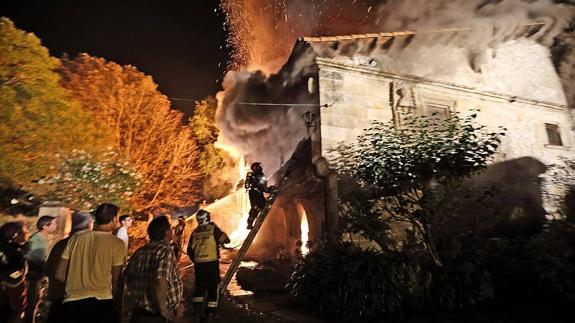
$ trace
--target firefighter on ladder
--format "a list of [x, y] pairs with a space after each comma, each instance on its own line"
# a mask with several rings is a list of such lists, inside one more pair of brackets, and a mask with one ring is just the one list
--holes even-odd
[[219, 246], [230, 242], [229, 237], [214, 223], [210, 221], [210, 214], [207, 210], [200, 209], [196, 214], [198, 226], [191, 234], [187, 250], [188, 255], [194, 264], [195, 278], [195, 289], [192, 300], [194, 307], [194, 313], [200, 317], [204, 317], [204, 303], [207, 298], [207, 309], [206, 314], [209, 316], [214, 316], [216, 312], [218, 304], [218, 286], [220, 282], [219, 259]]
[[253, 224], [258, 215], [265, 206], [267, 200], [264, 195], [264, 193], [270, 193], [274, 190], [273, 186], [268, 187], [266, 178], [265, 178], [262, 167], [260, 162], [254, 162], [251, 166], [251, 172], [248, 172], [245, 182], [245, 187], [248, 192], [251, 208], [249, 213], [247, 229], [253, 229]]

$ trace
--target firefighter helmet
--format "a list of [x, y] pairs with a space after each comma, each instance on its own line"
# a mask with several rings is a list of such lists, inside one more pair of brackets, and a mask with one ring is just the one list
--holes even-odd
[[263, 172], [263, 170], [260, 162], [253, 162], [250, 167], [253, 172], [255, 173], [259, 173]]
[[196, 218], [198, 222], [199, 225], [206, 224], [210, 222], [210, 213], [207, 211], [203, 209], [200, 209], [196, 214]]

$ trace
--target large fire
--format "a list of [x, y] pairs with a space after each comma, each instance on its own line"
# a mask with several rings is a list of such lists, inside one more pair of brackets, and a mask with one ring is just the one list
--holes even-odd
[[280, 0], [276, 1], [262, 0], [223, 0], [221, 6], [226, 15], [227, 19], [225, 26], [229, 33], [229, 46], [233, 47], [232, 61], [229, 67], [233, 70], [245, 69], [249, 71], [260, 70], [268, 74], [277, 71], [285, 62], [290, 53], [296, 38], [304, 36], [342, 34], [347, 34], [351, 32], [360, 32], [376, 18], [375, 5], [382, 2], [381, 0], [338, 0], [334, 1], [318, 0]]
[[[206, 209], [213, 214], [213, 218], [218, 224], [222, 226], [222, 229], [228, 233], [231, 241], [229, 245], [233, 248], [239, 248], [249, 233], [247, 226], [247, 220], [250, 207], [248, 196], [242, 185], [238, 185], [232, 193], [225, 197], [207, 206]], [[216, 144], [217, 147], [226, 151], [234, 158], [238, 166], [237, 180], [238, 184], [246, 177], [249, 167], [246, 163], [244, 157], [232, 147], [218, 142]]]

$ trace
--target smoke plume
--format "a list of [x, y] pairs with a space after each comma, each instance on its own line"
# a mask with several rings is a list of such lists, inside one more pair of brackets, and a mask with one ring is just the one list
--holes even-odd
[[[330, 56], [344, 55], [352, 58], [359, 53], [364, 54], [376, 46], [382, 49], [382, 44], [372, 44], [365, 40], [354, 42], [344, 51], [340, 48], [292, 48], [297, 37], [340, 35], [371, 32], [416, 31], [417, 35], [405, 37], [385, 48], [385, 56], [400, 58], [405, 66], [423, 58], [416, 53], [420, 48], [441, 47], [456, 48], [465, 52], [470, 67], [478, 74], [489, 49], [495, 49], [507, 41], [519, 38], [529, 38], [551, 48], [570, 103], [575, 104], [574, 75], [575, 54], [572, 31], [568, 25], [573, 22], [575, 4], [570, 0], [559, 1], [543, 0], [321, 0], [280, 0], [273, 3], [265, 0], [224, 0], [222, 6], [228, 17], [227, 27], [231, 34], [230, 44], [235, 49], [233, 69], [225, 76], [224, 91], [218, 94], [219, 107], [216, 117], [225, 143], [232, 145], [251, 158], [267, 162], [273, 169], [279, 164], [280, 156], [288, 157], [297, 143], [305, 134], [305, 126], [300, 115], [306, 110], [299, 106], [263, 106], [250, 103], [318, 103], [306, 96], [305, 77], [312, 72], [316, 52], [326, 53]], [[436, 29], [458, 29], [465, 28], [465, 32], [429, 33]], [[429, 64], [446, 73], [446, 68], [430, 57]], [[292, 51], [298, 51], [297, 60], [286, 61]], [[526, 24], [545, 23], [534, 28], [527, 28]]]

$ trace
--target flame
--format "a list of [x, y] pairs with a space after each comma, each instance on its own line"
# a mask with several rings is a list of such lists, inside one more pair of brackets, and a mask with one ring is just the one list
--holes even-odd
[[[244, 175], [246, 174], [241, 172], [246, 172], [244, 165], [245, 164], [243, 156], [237, 149], [232, 146], [225, 144], [222, 140], [224, 139], [220, 135], [214, 145], [217, 148], [221, 149], [225, 151], [234, 158], [236, 162], [242, 162], [238, 165], [240, 165], [240, 169], [239, 176], [246, 176]], [[218, 99], [218, 102], [222, 101]]]
[[310, 251], [308, 246], [309, 236], [309, 229], [306, 211], [304, 210], [302, 214], [301, 221], [301, 229], [302, 255], [307, 255]]
[[[228, 233], [231, 241], [228, 245], [233, 248], [239, 248], [249, 233], [247, 226], [247, 220], [250, 207], [248, 196], [243, 186], [238, 186], [233, 192], [221, 199], [220, 199], [205, 207], [205, 209], [211, 213], [213, 221], [221, 227], [223, 231]], [[245, 162], [243, 155], [231, 146], [227, 145], [217, 140], [215, 146], [226, 151], [236, 160], [236, 164], [239, 165], [238, 174], [235, 176], [239, 183], [241, 179], [244, 179], [247, 174], [249, 167]]]
[[224, 232], [228, 233], [231, 241], [228, 245], [233, 248], [237, 248], [243, 243], [249, 232], [246, 227], [249, 208], [249, 202], [244, 190], [238, 190], [204, 208], [212, 214], [212, 219], [217, 225], [221, 227]]
[[363, 1], [351, 0], [335, 0], [331, 1], [321, 0], [278, 0], [274, 1], [264, 0], [222, 0], [220, 7], [227, 17], [224, 27], [229, 34], [227, 46], [232, 48], [232, 59], [228, 67], [229, 71], [244, 69], [250, 71], [261, 70], [267, 74], [275, 72], [284, 64], [290, 53], [294, 43], [298, 37], [318, 35], [329, 35], [359, 33], [368, 25], [377, 19], [377, 10], [373, 6], [382, 0]]

